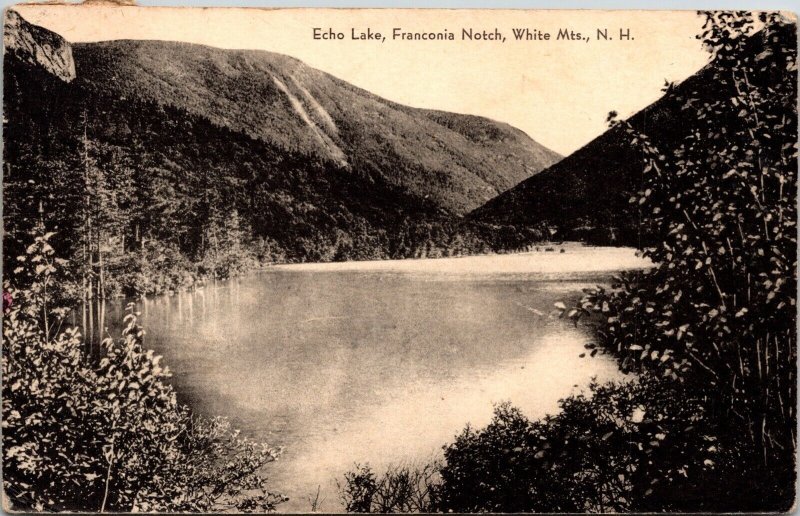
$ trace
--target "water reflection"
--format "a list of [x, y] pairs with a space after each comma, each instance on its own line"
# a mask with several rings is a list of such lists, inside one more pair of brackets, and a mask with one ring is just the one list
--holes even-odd
[[[267, 470], [272, 486], [294, 499], [284, 510], [308, 511], [307, 497], [320, 485], [325, 511], [341, 511], [333, 480], [357, 461], [380, 466], [388, 462], [431, 458], [467, 424], [484, 425], [491, 416], [493, 403], [510, 400], [532, 418], [556, 409], [558, 399], [585, 385], [594, 374], [603, 379], [617, 375], [614, 365], [601, 359], [582, 359], [578, 357], [590, 335], [550, 315], [554, 302], [577, 300], [581, 288], [609, 280], [609, 272], [580, 273], [575, 271], [524, 273], [524, 265], [510, 264], [504, 256], [506, 273], [494, 274], [484, 261], [455, 276], [436, 263], [434, 269], [352, 268], [287, 267], [185, 293], [138, 301], [137, 305], [146, 334], [146, 346], [155, 349], [174, 373], [173, 381], [182, 400], [203, 414], [229, 416], [246, 435], [284, 448], [284, 456]], [[125, 303], [109, 303], [87, 314], [87, 320], [118, 335]]]

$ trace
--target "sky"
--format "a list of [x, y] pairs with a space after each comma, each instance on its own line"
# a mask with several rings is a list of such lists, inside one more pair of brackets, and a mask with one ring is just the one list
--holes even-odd
[[[703, 21], [694, 11], [421, 10], [417, 9], [310, 9], [125, 7], [38, 4], [14, 7], [27, 21], [47, 28], [74, 42], [131, 39], [177, 40], [226, 48], [260, 49], [286, 54], [387, 99], [407, 105], [483, 116], [519, 127], [538, 142], [566, 156], [605, 131], [607, 113], [613, 109], [625, 118], [659, 98], [665, 80], [679, 82], [708, 63], [708, 55], [695, 38]], [[454, 33], [455, 41], [404, 41], [391, 39], [394, 27], [406, 32]], [[497, 29], [506, 41], [461, 41], [462, 29], [492, 33]], [[550, 40], [516, 41], [511, 33], [513, 28], [550, 33]], [[351, 40], [353, 29], [358, 34], [368, 29], [386, 36], [386, 41]], [[345, 34], [342, 40], [313, 39], [314, 27]], [[561, 28], [589, 36], [589, 40], [556, 40]], [[606, 29], [611, 40], [597, 39], [597, 29]], [[619, 39], [620, 30], [628, 31], [632, 39]]]

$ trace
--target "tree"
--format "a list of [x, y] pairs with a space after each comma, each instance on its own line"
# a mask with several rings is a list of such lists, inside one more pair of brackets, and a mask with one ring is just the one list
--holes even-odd
[[644, 273], [619, 278], [611, 290], [593, 289], [568, 315], [574, 318], [598, 313], [601, 347], [618, 357], [623, 370], [648, 372], [707, 393], [707, 411], [739, 428], [750, 444], [740, 448], [739, 467], [761, 472], [765, 478], [752, 479], [753, 497], [772, 496], [787, 504], [793, 490], [796, 416], [796, 321], [797, 213], [795, 203], [797, 183], [797, 75], [794, 25], [785, 23], [777, 13], [759, 15], [764, 28], [753, 36], [754, 20], [750, 12], [708, 12], [701, 39], [713, 56], [717, 91], [714, 99], [701, 99], [690, 95], [681, 100], [700, 125], [674, 149], [657, 149], [643, 133], [611, 117], [612, 124], [622, 126], [643, 158], [642, 190], [630, 201], [641, 209], [642, 229], [656, 245], [642, 250], [656, 265]]
[[215, 279], [226, 279], [241, 274], [251, 265], [251, 258], [249, 250], [245, 250], [246, 232], [242, 227], [242, 223], [237, 210], [234, 209], [226, 213], [220, 211], [215, 207], [211, 207], [208, 220], [204, 228], [203, 249], [202, 247], [203, 257], [201, 262], [202, 272]]

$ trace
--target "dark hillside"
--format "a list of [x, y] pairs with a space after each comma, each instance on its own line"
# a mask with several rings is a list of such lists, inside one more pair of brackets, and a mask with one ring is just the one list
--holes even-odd
[[[493, 199], [470, 214], [470, 219], [493, 224], [519, 226], [546, 224], [558, 229], [558, 238], [574, 238], [603, 243], [620, 243], [635, 244], [639, 242], [638, 206], [628, 201], [640, 189], [642, 174], [641, 158], [632, 147], [621, 128], [617, 127], [609, 130], [569, 156], [542, 172]], [[669, 87], [662, 98], [635, 114], [628, 120], [634, 128], [648, 135], [655, 146], [667, 154], [699, 125], [692, 110], [685, 109], [689, 101], [693, 105], [712, 104], [731, 95], [713, 81], [716, 64], [711, 63], [679, 85]], [[754, 55], [768, 51], [777, 41], [764, 41], [759, 32], [750, 39], [747, 50]], [[778, 38], [782, 41], [794, 40], [795, 36], [784, 29]], [[769, 78], [755, 76], [751, 79], [757, 83]]]

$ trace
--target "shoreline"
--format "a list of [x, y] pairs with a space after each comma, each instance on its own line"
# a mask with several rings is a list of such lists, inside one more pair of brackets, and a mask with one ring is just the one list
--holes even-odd
[[571, 242], [560, 245], [541, 246], [542, 250], [513, 253], [473, 255], [453, 257], [429, 258], [412, 258], [397, 260], [378, 260], [277, 264], [261, 269], [266, 271], [305, 272], [342, 272], [346, 271], [371, 272], [407, 272], [436, 273], [454, 275], [468, 274], [473, 275], [487, 275], [533, 273], [558, 274], [585, 273], [598, 273], [652, 268], [652, 262], [638, 255], [637, 249], [626, 247], [593, 247]]

